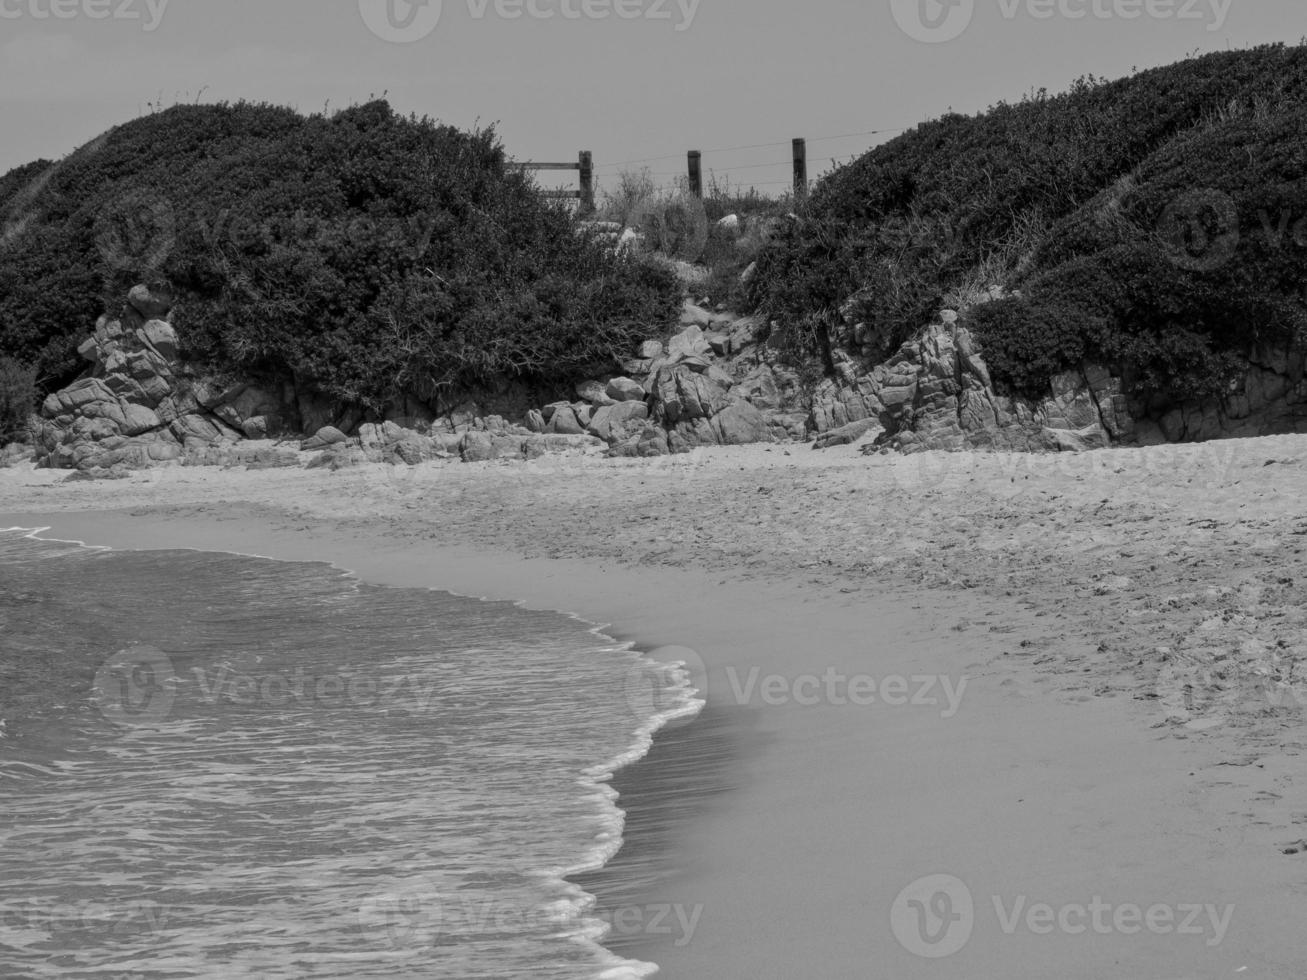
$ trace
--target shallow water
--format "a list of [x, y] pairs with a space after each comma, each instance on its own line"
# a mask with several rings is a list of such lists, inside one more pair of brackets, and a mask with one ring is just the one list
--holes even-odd
[[563, 876], [603, 864], [621, 843], [622, 816], [605, 781], [615, 768], [642, 755], [666, 714], [697, 709], [679, 673], [649, 662], [570, 617], [431, 592], [366, 586], [331, 567], [192, 552], [113, 552], [39, 540], [11, 530], [0, 537], [0, 976], [89, 978], [642, 977], [653, 966], [619, 958], [598, 945], [605, 927], [587, 914], [592, 899]]

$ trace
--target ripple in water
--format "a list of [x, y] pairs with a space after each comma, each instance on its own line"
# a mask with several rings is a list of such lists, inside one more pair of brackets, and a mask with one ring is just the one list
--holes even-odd
[[114, 552], [34, 539], [21, 530], [0, 535], [0, 976], [80, 978], [563, 978], [648, 976], [654, 967], [615, 957], [598, 945], [606, 929], [587, 915], [591, 897], [563, 877], [605, 863], [620, 845], [622, 820], [606, 781], [613, 769], [642, 755], [666, 715], [700, 707], [681, 679], [568, 617], [425, 591], [368, 587], [328, 566], [189, 552]]

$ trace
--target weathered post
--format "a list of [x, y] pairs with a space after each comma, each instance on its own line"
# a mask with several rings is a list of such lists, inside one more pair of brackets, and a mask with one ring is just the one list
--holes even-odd
[[702, 170], [702, 151], [693, 150], [688, 152], [688, 177], [690, 193], [697, 199], [702, 199], [703, 195]]
[[797, 203], [806, 200], [808, 193], [808, 185], [806, 147], [806, 140], [802, 138], [795, 138], [793, 143], [794, 195]]
[[581, 151], [579, 155], [580, 185], [580, 212], [585, 216], [595, 211], [595, 200], [593, 174], [593, 160], [591, 151]]

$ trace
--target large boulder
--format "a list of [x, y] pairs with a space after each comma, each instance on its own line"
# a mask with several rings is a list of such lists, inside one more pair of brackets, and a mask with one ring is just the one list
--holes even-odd
[[687, 365], [682, 364], [663, 368], [654, 380], [652, 397], [655, 414], [671, 428], [682, 421], [691, 421], [701, 418], [711, 418], [728, 405], [730, 400], [728, 391], [705, 374], [696, 371]]
[[712, 418], [711, 425], [721, 445], [734, 446], [761, 443], [771, 443], [775, 441], [768, 420], [758, 409], [746, 401], [739, 401], [724, 409]]
[[711, 356], [712, 351], [702, 329], [698, 325], [689, 327], [679, 334], [672, 338], [668, 345], [667, 358], [674, 363], [689, 358], [699, 358], [706, 359]]
[[629, 378], [621, 377], [611, 380], [606, 389], [606, 395], [609, 400], [608, 404], [631, 401], [643, 401], [646, 393], [642, 384]]
[[572, 406], [562, 406], [555, 409], [547, 429], [548, 434], [565, 435], [583, 435], [586, 431], [579, 420], [575, 411]]
[[590, 424], [589, 432], [611, 446], [627, 441], [633, 436], [642, 432], [650, 415], [648, 406], [643, 402], [630, 401], [599, 409]]
[[310, 438], [302, 442], [300, 450], [310, 452], [321, 451], [348, 442], [348, 436], [337, 428], [330, 426], [323, 426]]

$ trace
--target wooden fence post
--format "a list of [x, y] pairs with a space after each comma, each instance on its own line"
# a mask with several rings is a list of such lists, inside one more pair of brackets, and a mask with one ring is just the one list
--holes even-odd
[[702, 199], [703, 195], [702, 170], [702, 151], [693, 150], [688, 152], [688, 176], [690, 193], [696, 198]]
[[579, 155], [580, 185], [580, 210], [582, 214], [591, 214], [595, 209], [595, 199], [593, 173], [593, 160], [591, 151], [581, 151]]
[[806, 146], [806, 140], [802, 138], [795, 138], [793, 144], [794, 192], [796, 203], [807, 199], [808, 189]]

